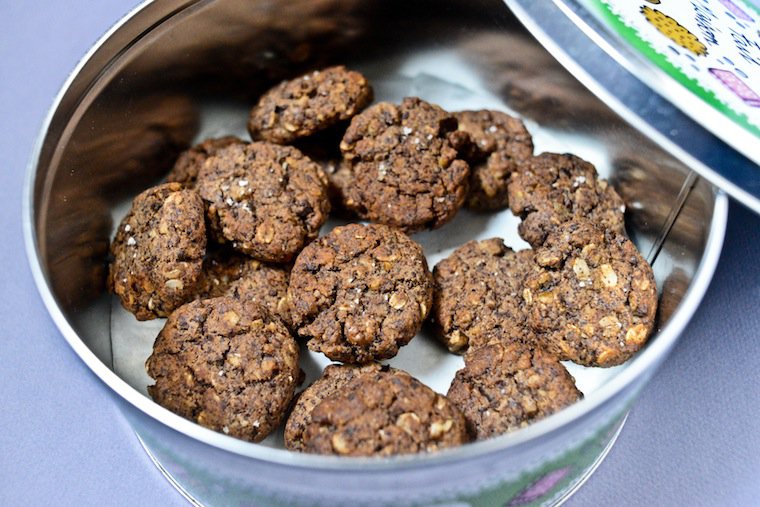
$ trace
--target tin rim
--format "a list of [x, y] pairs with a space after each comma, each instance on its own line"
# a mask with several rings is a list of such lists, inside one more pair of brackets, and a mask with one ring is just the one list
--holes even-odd
[[478, 456], [516, 448], [554, 433], [599, 408], [644, 375], [653, 371], [667, 355], [700, 303], [711, 280], [719, 258], [725, 233], [729, 201], [724, 192], [713, 188], [714, 204], [703, 255], [695, 271], [695, 276], [680, 304], [665, 327], [627, 366], [622, 372], [578, 403], [514, 433], [429, 454], [405, 455], [382, 458], [339, 457], [302, 454], [243, 441], [203, 427], [171, 412], [135, 390], [98, 358], [79, 337], [59, 307], [44, 275], [35, 232], [34, 187], [42, 147], [53, 118], [67, 92], [84, 67], [103, 44], [138, 15], [150, 9], [155, 10], [151, 19], [160, 19], [161, 15], [197, 4], [202, 0], [169, 3], [146, 0], [125, 15], [97, 41], [76, 65], [58, 92], [43, 123], [28, 162], [22, 202], [22, 221], [25, 246], [32, 275], [40, 295], [57, 328], [73, 350], [94, 374], [118, 395], [141, 412], [174, 430], [203, 443], [238, 455], [278, 464], [305, 468], [362, 471], [384, 470], [446, 464]]
[[[597, 26], [578, 2], [562, 0], [539, 2], [528, 0], [503, 0], [513, 13], [543, 47], [587, 88], [626, 121], [693, 170], [760, 215], [760, 193], [751, 186], [757, 179], [760, 168], [760, 151], [755, 137], [742, 129], [677, 83], [666, 73], [650, 62], [641, 58]], [[726, 156], [716, 157], [710, 152], [690, 153], [689, 148], [696, 151], [707, 143], [722, 145], [725, 149], [719, 151]], [[629, 95], [638, 95], [646, 98], [646, 104], [637, 103]], [[625, 88], [627, 93], [616, 91]]]

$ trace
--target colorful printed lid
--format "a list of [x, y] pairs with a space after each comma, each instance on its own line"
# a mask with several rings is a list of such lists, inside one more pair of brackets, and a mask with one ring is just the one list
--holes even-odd
[[530, 0], [505, 0], [515, 14], [547, 49], [586, 86], [631, 123], [693, 169], [760, 214], [760, 0], [556, 0], [549, 2]]

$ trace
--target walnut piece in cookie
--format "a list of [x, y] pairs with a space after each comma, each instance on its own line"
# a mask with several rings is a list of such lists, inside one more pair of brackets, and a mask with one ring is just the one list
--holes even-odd
[[510, 208], [514, 214], [523, 218], [518, 230], [521, 237], [535, 248], [541, 245], [548, 234], [565, 222], [585, 218], [620, 234], [625, 234], [624, 213], [625, 207], [623, 201], [611, 185], [605, 180], [599, 179], [595, 167], [577, 156], [566, 154], [543, 153], [531, 159], [512, 174], [508, 188]]
[[398, 370], [380, 371], [357, 376], [317, 404], [311, 412], [311, 419], [303, 433], [303, 450], [308, 453], [329, 454], [345, 456], [384, 456], [422, 452], [429, 452], [460, 445], [468, 441], [464, 418], [451, 402], [405, 372]]
[[287, 301], [287, 291], [289, 276], [289, 267], [285, 265], [268, 264], [224, 248], [217, 248], [207, 254], [204, 260], [201, 274], [197, 284], [194, 299], [204, 299], [227, 296], [242, 300], [249, 300], [264, 306], [269, 312], [278, 317], [289, 326], [289, 313]]
[[469, 169], [467, 162], [462, 160], [454, 146], [463, 144], [459, 139], [468, 135], [457, 131], [457, 119], [439, 107], [417, 98], [405, 98], [400, 105], [378, 103], [353, 118], [340, 145], [349, 174], [342, 189], [346, 207], [368, 220], [395, 226], [408, 232], [440, 227], [451, 219], [463, 204], [467, 192]]
[[569, 360], [582, 365], [607, 367], [621, 364], [627, 360], [645, 344], [654, 324], [657, 302], [657, 293], [652, 269], [627, 237], [608, 229], [602, 229], [587, 221], [565, 223], [549, 236], [543, 246], [536, 250], [536, 268], [526, 276], [523, 294], [530, 324], [547, 350], [563, 360]]
[[468, 353], [465, 357], [465, 367], [457, 372], [446, 397], [464, 414], [468, 431], [472, 437], [479, 440], [489, 438], [524, 427], [561, 409], [574, 403], [583, 397], [576, 387], [574, 380], [557, 358], [538, 348], [534, 348], [517, 343], [504, 344], [494, 342]]
[[212, 235], [221, 243], [230, 242], [235, 249], [263, 261], [270, 262], [288, 262], [308, 243], [317, 236], [319, 229], [326, 220], [329, 212], [326, 177], [318, 165], [293, 147], [257, 142], [244, 145], [231, 145], [221, 150], [207, 160], [198, 176], [197, 189], [207, 205], [207, 214]]
[[419, 330], [432, 305], [432, 279], [421, 247], [399, 230], [384, 225], [372, 224], [368, 225], [350, 224], [335, 229], [306, 247], [297, 258], [291, 274], [288, 295], [293, 327], [301, 337], [309, 338], [308, 346], [311, 350], [323, 353], [332, 360], [356, 364], [391, 358], [397, 354], [399, 347], [407, 344]]
[[534, 266], [533, 250], [515, 252], [498, 238], [479, 241], [471, 241], [460, 247], [448, 257], [437, 264], [433, 270], [434, 286], [434, 300], [432, 313], [437, 335], [451, 352], [460, 353], [479, 347], [493, 340], [505, 343], [533, 341], [533, 332], [528, 328], [522, 296], [523, 279]]
[[193, 188], [195, 187], [198, 174], [202, 166], [209, 157], [214, 155], [221, 149], [233, 144], [245, 144], [244, 141], [234, 136], [226, 136], [219, 138], [213, 138], [207, 139], [185, 151], [180, 154], [167, 177], [167, 182], [176, 182], [180, 183], [187, 188]]
[[191, 299], [201, 272], [202, 261], [206, 250], [206, 233], [202, 200], [196, 192], [182, 188], [179, 183], [168, 183], [148, 189], [135, 197], [130, 210], [119, 226], [111, 246], [112, 261], [109, 272], [109, 286], [120, 299], [123, 307], [135, 315], [138, 320], [147, 320], [167, 316], [175, 309]]
[[521, 120], [503, 112], [487, 110], [454, 112], [458, 121], [458, 129], [467, 133], [471, 139], [470, 148], [465, 157], [470, 164], [470, 188], [466, 203], [469, 208], [480, 210], [498, 210], [508, 206], [508, 196], [507, 189], [511, 173], [534, 154], [532, 138]]
[[304, 446], [304, 432], [312, 420], [312, 411], [320, 402], [331, 395], [340, 391], [345, 385], [358, 376], [379, 371], [383, 368], [387, 370], [392, 368], [375, 363], [370, 363], [363, 366], [357, 366], [333, 364], [326, 367], [320, 377], [299, 394], [285, 425], [284, 439], [286, 448], [293, 450], [302, 451]]
[[349, 119], [358, 113], [372, 101], [373, 93], [371, 86], [364, 76], [357, 72], [348, 70], [343, 66], [337, 66], [311, 72], [289, 81], [285, 81], [266, 92], [251, 111], [248, 126], [252, 139], [282, 144], [289, 143], [299, 138], [309, 136], [340, 121]]
[[242, 439], [257, 442], [267, 436], [280, 422], [293, 396], [299, 374], [298, 360], [299, 349], [295, 341], [281, 322], [258, 304], [229, 297], [194, 301], [179, 308], [170, 316], [155, 342], [152, 354], [146, 362], [147, 373], [156, 381], [154, 385], [148, 387], [148, 392], [156, 402], [175, 413], [208, 428]]

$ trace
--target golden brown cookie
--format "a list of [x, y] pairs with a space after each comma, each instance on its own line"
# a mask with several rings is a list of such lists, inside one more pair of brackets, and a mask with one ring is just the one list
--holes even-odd
[[235, 249], [266, 262], [288, 262], [309, 242], [316, 237], [329, 212], [326, 177], [318, 166], [294, 147], [257, 142], [245, 145], [232, 145], [220, 150], [206, 161], [198, 177], [197, 188], [207, 205], [207, 214], [212, 234], [220, 243], [229, 242]]
[[438, 337], [451, 352], [462, 353], [495, 340], [504, 343], [533, 341], [533, 334], [526, 324], [526, 315], [522, 298], [523, 277], [534, 267], [533, 250], [514, 251], [497, 238], [479, 241], [470, 241], [456, 250], [447, 258], [439, 262], [433, 270], [434, 284], [434, 300], [432, 313]]
[[573, 378], [556, 358], [540, 349], [517, 343], [492, 343], [468, 353], [465, 357], [465, 367], [457, 372], [446, 397], [464, 414], [469, 434], [477, 440], [485, 439], [524, 427], [580, 400], [583, 394], [577, 389]]
[[209, 138], [181, 153], [177, 159], [171, 171], [167, 176], [167, 181], [180, 183], [187, 188], [193, 188], [195, 187], [198, 174], [202, 166], [209, 157], [214, 155], [220, 150], [232, 144], [245, 144], [244, 141], [234, 136], [227, 136], [219, 138]]
[[455, 140], [467, 135], [457, 131], [457, 119], [439, 107], [417, 98], [405, 98], [400, 105], [383, 102], [370, 107], [353, 119], [340, 144], [348, 173], [344, 179], [343, 193], [346, 207], [368, 220], [395, 226], [409, 232], [439, 227], [451, 220], [464, 202], [467, 191], [469, 172], [468, 164], [460, 158], [454, 145], [462, 144]]
[[340, 391], [343, 387], [357, 376], [378, 371], [382, 368], [389, 369], [389, 367], [384, 367], [377, 363], [370, 363], [363, 366], [356, 366], [333, 364], [326, 367], [320, 377], [298, 395], [296, 402], [287, 420], [284, 433], [285, 445], [288, 449], [299, 451], [303, 450], [303, 442], [304, 432], [312, 420], [312, 411], [320, 402], [331, 395]]
[[629, 239], [624, 236], [586, 221], [564, 223], [550, 234], [542, 247], [536, 250], [536, 268], [526, 276], [524, 296], [530, 324], [547, 350], [563, 360], [570, 360], [582, 365], [607, 367], [622, 364], [645, 344], [654, 324], [657, 302], [657, 293], [652, 269]]
[[201, 272], [202, 261], [206, 250], [206, 230], [204, 222], [202, 200], [196, 192], [182, 188], [179, 183], [168, 183], [145, 190], [133, 200], [131, 209], [119, 226], [111, 246], [112, 260], [109, 273], [109, 286], [120, 299], [123, 306], [140, 320], [145, 320], [168, 316], [173, 310], [191, 299]]
[[372, 101], [373, 93], [370, 85], [364, 76], [357, 72], [348, 70], [341, 65], [306, 74], [290, 81], [284, 81], [264, 94], [251, 112], [248, 127], [252, 139], [284, 144], [320, 131], [340, 121], [350, 119]]
[[432, 279], [421, 247], [397, 229], [377, 224], [364, 225], [351, 224], [335, 229], [306, 247], [297, 258], [291, 274], [288, 295], [293, 325], [300, 336], [309, 339], [308, 345], [311, 350], [323, 353], [332, 360], [358, 364], [390, 358], [396, 355], [400, 347], [408, 343], [419, 330], [432, 304]]
[[279, 424], [292, 398], [299, 375], [298, 358], [300, 349], [283, 324], [258, 304], [229, 297], [194, 301], [179, 308], [170, 316], [155, 342], [152, 354], [146, 363], [147, 373], [156, 381], [147, 391], [155, 401], [175, 413], [208, 428], [245, 440], [260, 441]]
[[312, 411], [311, 418], [303, 433], [303, 452], [347, 456], [383, 456], [432, 451], [460, 445], [468, 440], [464, 418], [452, 403], [403, 371], [398, 370], [380, 371], [359, 375], [317, 404]]
[[459, 123], [458, 129], [467, 133], [471, 141], [471, 148], [466, 157], [470, 165], [470, 188], [467, 200], [467, 207], [478, 210], [498, 210], [508, 206], [508, 196], [507, 189], [511, 173], [521, 164], [533, 156], [533, 139], [521, 120], [503, 112], [487, 110], [454, 112]]
[[514, 214], [523, 218], [518, 230], [521, 237], [535, 248], [541, 245], [548, 234], [565, 222], [585, 218], [619, 233], [625, 234], [624, 213], [625, 207], [622, 200], [612, 186], [605, 180], [599, 179], [595, 167], [582, 159], [570, 154], [544, 153], [533, 158], [512, 175], [508, 189], [510, 208]]

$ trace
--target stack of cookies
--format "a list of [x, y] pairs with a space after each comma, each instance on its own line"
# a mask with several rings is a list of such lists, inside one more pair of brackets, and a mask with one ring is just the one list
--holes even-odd
[[[371, 105], [373, 90], [363, 75], [338, 65], [286, 81], [268, 91], [251, 110], [248, 127], [252, 143], [232, 136], [206, 140], [180, 155], [166, 182], [137, 195], [112, 240], [109, 285], [124, 307], [140, 320], [168, 317], [146, 366], [155, 383], [147, 391], [159, 405], [209, 428], [249, 441], [261, 441], [285, 420], [285, 446], [295, 451], [348, 456], [369, 456], [432, 451], [517, 430], [582, 398], [561, 360], [602, 367], [621, 364], [643, 346], [652, 330], [657, 299], [652, 270], [625, 235], [622, 200], [589, 163], [570, 154], [533, 154], [532, 138], [520, 120], [498, 110], [450, 113], [417, 97]], [[423, 249], [407, 234], [442, 227], [464, 206], [482, 213], [509, 208], [523, 220], [518, 232], [533, 248], [516, 253], [497, 238], [464, 244], [430, 272]], [[426, 321], [450, 352], [465, 355], [465, 367], [457, 373], [445, 397], [405, 372], [382, 364], [416, 336]], [[303, 382], [297, 339], [336, 362], [296, 397], [296, 388]], [[372, 223], [350, 223], [317, 237], [330, 212]]]

